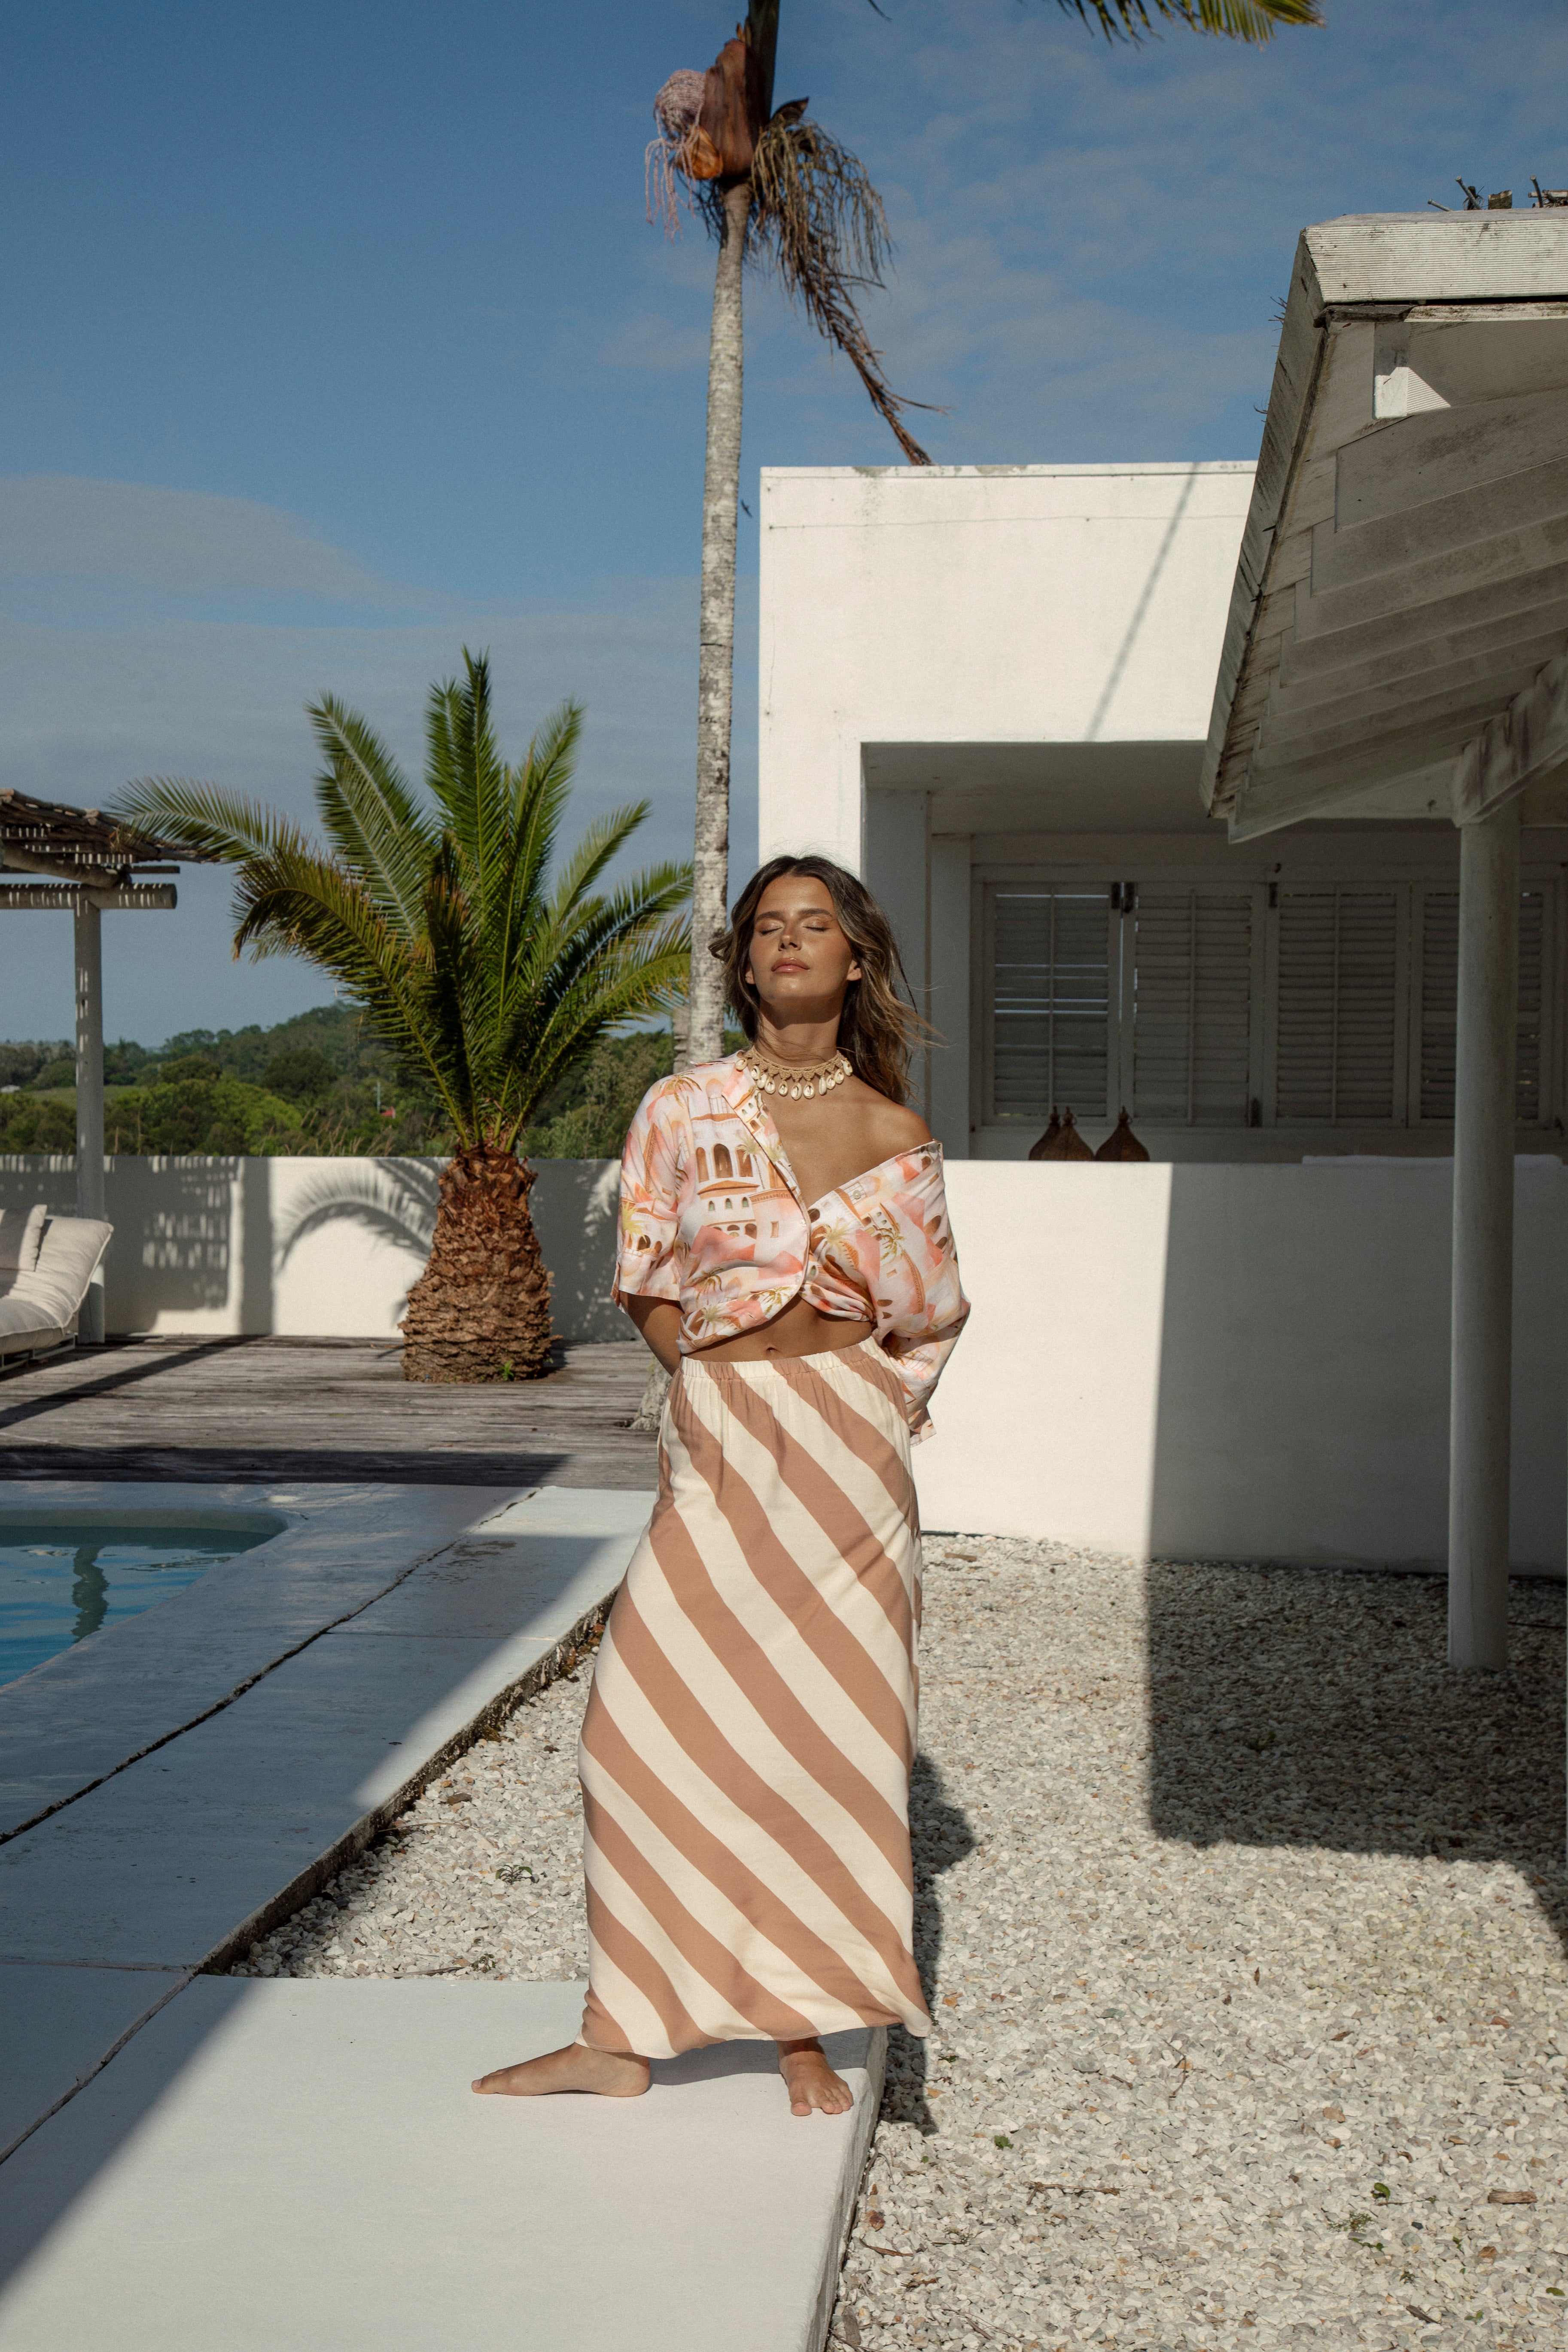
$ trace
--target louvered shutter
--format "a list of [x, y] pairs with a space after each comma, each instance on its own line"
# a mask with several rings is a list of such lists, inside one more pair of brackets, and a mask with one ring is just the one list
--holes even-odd
[[1419, 962], [1420, 984], [1419, 1119], [1424, 1122], [1451, 1122], [1454, 1115], [1456, 1052], [1458, 899], [1456, 891], [1426, 890], [1421, 893]]
[[1402, 1116], [1400, 1076], [1400, 890], [1327, 887], [1278, 892], [1278, 967], [1275, 1117], [1278, 1122], [1338, 1126], [1389, 1124]]
[[1109, 887], [1093, 892], [995, 889], [993, 898], [994, 961], [992, 1116], [999, 1121], [1014, 1119], [1043, 1123], [1052, 1106], [1073, 1108], [1080, 1119], [1095, 1123], [1106, 1117], [1110, 1007], [1110, 912]]
[[1139, 885], [1136, 898], [1130, 1108], [1135, 1119], [1184, 1125], [1246, 1125], [1249, 1116], [1254, 902], [1252, 892]]
[[[1421, 895], [1420, 989], [1420, 1120], [1451, 1124], [1455, 1108], [1458, 929], [1458, 893], [1426, 889]], [[1543, 1123], [1543, 1027], [1545, 1012], [1547, 936], [1545, 892], [1536, 887], [1521, 893], [1516, 1118], [1521, 1128]]]

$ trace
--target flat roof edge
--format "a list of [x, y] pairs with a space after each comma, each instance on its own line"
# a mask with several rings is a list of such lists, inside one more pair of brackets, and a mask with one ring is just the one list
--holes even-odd
[[1257, 462], [1252, 459], [1199, 461], [1110, 461], [1068, 464], [990, 464], [915, 467], [895, 462], [883, 466], [859, 465], [793, 467], [763, 466], [760, 470], [763, 478], [889, 478], [922, 481], [937, 478], [1100, 478], [1129, 476], [1237, 475], [1253, 473]]

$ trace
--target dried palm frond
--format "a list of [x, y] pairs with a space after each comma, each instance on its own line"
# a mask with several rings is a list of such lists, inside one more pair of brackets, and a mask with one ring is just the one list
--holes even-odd
[[931, 459], [901, 422], [904, 409], [929, 407], [896, 394], [888, 383], [857, 310], [855, 289], [881, 286], [890, 245], [882, 202], [859, 161], [815, 123], [795, 118], [794, 106], [780, 109], [758, 141], [752, 173], [754, 204], [749, 233], [756, 256], [775, 268], [787, 293], [829, 341], [847, 357], [911, 465], [928, 465]]
[[1323, 20], [1316, 0], [1057, 0], [1063, 11], [1075, 10], [1082, 19], [1110, 37], [1137, 41], [1153, 30], [1156, 18], [1176, 23], [1190, 29], [1257, 45], [1268, 42], [1279, 26], [1320, 26]]
[[698, 69], [676, 69], [660, 89], [652, 106], [659, 134], [647, 145], [645, 156], [645, 197], [647, 221], [662, 220], [668, 237], [678, 236], [679, 221], [679, 185], [678, 176], [705, 180], [709, 175], [691, 167], [700, 160], [695, 152], [707, 76]]

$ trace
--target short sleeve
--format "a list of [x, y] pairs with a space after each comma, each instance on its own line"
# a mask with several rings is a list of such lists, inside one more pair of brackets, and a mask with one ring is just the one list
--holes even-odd
[[616, 1270], [611, 1298], [619, 1306], [632, 1296], [679, 1304], [680, 1287], [676, 1252], [683, 1169], [685, 1124], [677, 1094], [663, 1081], [645, 1095], [629, 1128], [622, 1155]]

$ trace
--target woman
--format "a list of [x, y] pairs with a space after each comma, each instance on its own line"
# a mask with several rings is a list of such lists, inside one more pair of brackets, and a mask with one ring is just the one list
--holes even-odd
[[647, 2087], [650, 2059], [732, 2037], [775, 2039], [794, 2115], [844, 2112], [853, 2098], [821, 2051], [819, 2033], [866, 2022], [931, 2031], [914, 1961], [908, 1794], [916, 1725], [920, 1543], [908, 1445], [927, 1428], [926, 1402], [967, 1316], [944, 1205], [941, 1147], [903, 1099], [913, 1020], [894, 987], [900, 970], [889, 922], [858, 879], [826, 857], [776, 858], [752, 878], [715, 950], [748, 1044], [741, 1053], [658, 1083], [642, 1101], [625, 1145], [616, 1297], [673, 1379], [661, 1433], [659, 1496], [605, 1628], [580, 1746], [592, 1970], [582, 2035], [572, 2046], [482, 2077], [475, 2090], [523, 2095], [570, 2089], [627, 2097]]

